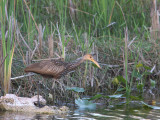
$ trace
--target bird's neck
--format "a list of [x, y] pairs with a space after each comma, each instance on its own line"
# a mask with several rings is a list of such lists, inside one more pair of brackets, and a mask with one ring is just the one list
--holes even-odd
[[86, 60], [82, 59], [84, 58], [82, 57], [77, 59], [68, 65], [71, 67], [68, 67], [72, 70], [78, 67], [78, 66]]

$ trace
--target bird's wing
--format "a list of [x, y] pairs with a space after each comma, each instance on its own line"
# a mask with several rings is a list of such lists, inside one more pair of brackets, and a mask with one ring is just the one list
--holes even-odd
[[47, 60], [49, 61], [44, 61], [37, 63], [32, 64], [25, 69], [25, 72], [33, 72], [43, 75], [47, 76], [51, 76], [55, 77], [62, 73], [65, 69], [65, 67], [67, 63], [63, 62], [64, 61], [54, 60]]

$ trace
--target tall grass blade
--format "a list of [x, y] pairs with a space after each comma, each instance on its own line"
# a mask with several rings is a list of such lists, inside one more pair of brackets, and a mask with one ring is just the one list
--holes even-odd
[[124, 60], [125, 64], [124, 62], [125, 72], [126, 86], [126, 91], [127, 97], [126, 95], [128, 101], [129, 93], [128, 80], [128, 29], [126, 26], [125, 31], [125, 62]]
[[[14, 1], [12, 1], [9, 5], [8, 2], [4, 0], [0, 2], [0, 14], [1, 12], [0, 18], [2, 38], [1, 47], [2, 47], [1, 49], [2, 59], [4, 59], [4, 64], [2, 70], [3, 78], [2, 76], [1, 83], [3, 83], [3, 88], [4, 94], [5, 94], [9, 93], [10, 87], [11, 70], [12, 62], [14, 51], [14, 29], [15, 21], [13, 15]], [[6, 31], [6, 24], [8, 28]], [[6, 8], [9, 7], [9, 9]], [[7, 17], [4, 17], [5, 16]]]

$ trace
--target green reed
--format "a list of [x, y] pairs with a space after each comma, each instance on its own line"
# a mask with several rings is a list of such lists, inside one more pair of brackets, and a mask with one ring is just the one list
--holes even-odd
[[[9, 92], [10, 88], [10, 84], [11, 72], [12, 62], [14, 51], [14, 43], [15, 35], [14, 31], [15, 27], [14, 10], [14, 2], [16, 2], [12, 0], [11, 3], [12, 4], [6, 4], [9, 2], [5, 1], [1, 1], [0, 4], [0, 14], [1, 12], [0, 18], [1, 22], [0, 20], [1, 28], [1, 40], [2, 50], [0, 54], [4, 55], [1, 57], [6, 60], [4, 60], [3, 68], [1, 74], [3, 74], [2, 82], [0, 83], [3, 83], [3, 88], [4, 94], [10, 93]], [[6, 7], [7, 9], [4, 8]]]

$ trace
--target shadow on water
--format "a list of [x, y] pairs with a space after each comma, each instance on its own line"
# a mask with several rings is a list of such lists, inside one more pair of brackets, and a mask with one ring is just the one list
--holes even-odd
[[60, 115], [62, 116], [54, 115], [38, 114], [30, 113], [16, 112], [0, 111], [0, 119], [7, 120], [44, 120], [49, 119], [47, 120], [63, 119], [76, 120], [74, 119], [81, 120], [102, 120], [111, 119], [115, 120], [119, 119], [134, 120], [141, 119], [146, 120], [144, 119], [150, 120], [150, 119], [154, 120], [160, 119], [160, 110], [148, 109], [141, 107], [129, 107], [129, 108], [123, 105], [121, 106], [114, 107], [110, 106], [110, 108], [106, 106], [104, 106], [100, 105], [102, 106], [97, 106], [97, 108], [96, 110], [78, 109], [72, 109], [68, 115]]

